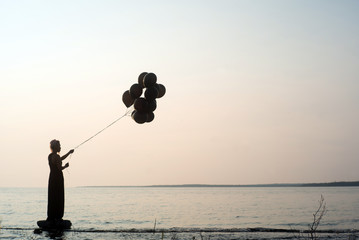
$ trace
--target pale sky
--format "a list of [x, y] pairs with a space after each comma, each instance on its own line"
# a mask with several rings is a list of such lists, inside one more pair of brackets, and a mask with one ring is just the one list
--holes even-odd
[[241, 184], [352, 181], [359, 179], [359, 1], [302, 1], [249, 1], [231, 0], [119, 1], [102, 0], [20, 1], [0, 1], [0, 167], [0, 187], [47, 187], [49, 170], [47, 157], [50, 152], [48, 143], [55, 138], [61, 141], [63, 154], [103, 128], [125, 112], [126, 108], [122, 101], [122, 93], [135, 83], [139, 74], [144, 71], [157, 73], [158, 81], [166, 86], [167, 94], [159, 100], [154, 121], [143, 125], [137, 124], [128, 116], [76, 150], [71, 158], [69, 171], [64, 171], [65, 187], [93, 185], [142, 185], [165, 184]]

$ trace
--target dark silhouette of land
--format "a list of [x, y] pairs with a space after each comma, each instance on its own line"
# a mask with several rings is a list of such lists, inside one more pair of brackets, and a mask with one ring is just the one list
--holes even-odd
[[210, 187], [232, 187], [236, 188], [241, 187], [358, 187], [359, 185], [359, 181], [342, 181], [340, 182], [316, 183], [288, 183], [290, 184], [284, 183], [266, 184], [262, 184], [240, 185], [223, 185], [201, 184], [193, 184], [171, 185], [158, 185], [136, 186], [83, 186], [86, 187], [139, 187], [145, 187], [152, 188], [150, 187], [167, 188], [194, 188], [203, 187], [201, 188]]

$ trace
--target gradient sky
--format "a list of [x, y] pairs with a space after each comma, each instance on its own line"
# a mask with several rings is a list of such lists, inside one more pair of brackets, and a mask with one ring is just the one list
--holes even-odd
[[159, 82], [166, 86], [167, 94], [159, 100], [154, 122], [143, 125], [136, 124], [130, 117], [122, 118], [119, 122], [76, 150], [70, 161], [70, 168], [64, 172], [66, 186], [101, 185], [201, 184], [244, 184], [344, 181], [359, 180], [359, 1], [294, 1], [219, 1], [185, 1], [131, 1], [100, 0], [94, 1], [18, 1], [0, 1], [0, 186], [1, 187], [47, 187], [49, 169], [47, 160], [50, 140], [55, 138], [61, 141], [64, 154], [123, 114], [127, 110], [122, 101], [122, 93], [135, 83], [139, 74], [144, 71], [156, 72]]

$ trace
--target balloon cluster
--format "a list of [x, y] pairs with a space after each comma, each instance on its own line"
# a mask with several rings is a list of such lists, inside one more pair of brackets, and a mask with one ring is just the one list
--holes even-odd
[[[157, 107], [157, 103], [156, 99], [164, 96], [166, 92], [166, 88], [161, 84], [157, 84], [157, 76], [153, 73], [144, 72], [139, 75], [138, 79], [138, 83], [133, 84], [130, 89], [124, 92], [122, 98], [123, 102], [127, 108], [134, 105], [134, 110], [131, 115], [135, 122], [142, 124], [146, 122], [152, 122], [155, 116], [153, 112], [154, 112]], [[144, 91], [144, 97], [141, 96]]]

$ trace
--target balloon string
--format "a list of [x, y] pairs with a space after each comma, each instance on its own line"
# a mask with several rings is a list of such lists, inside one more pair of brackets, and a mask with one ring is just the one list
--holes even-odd
[[98, 132], [89, 138], [84, 141], [74, 148], [75, 149], [79, 148], [81, 146], [95, 137], [111, 126], [117, 122], [124, 117], [128, 115], [131, 111], [131, 110], [132, 109], [128, 108], [125, 113], [114, 121]]

